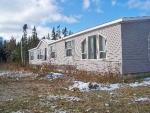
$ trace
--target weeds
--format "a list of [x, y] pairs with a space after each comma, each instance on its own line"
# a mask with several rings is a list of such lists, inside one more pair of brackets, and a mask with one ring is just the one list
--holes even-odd
[[[77, 70], [76, 68], [69, 65], [65, 66], [50, 65], [44, 64], [41, 66], [36, 66], [30, 65], [26, 67], [22, 67], [16, 64], [11, 65], [4, 65], [0, 67], [1, 71], [5, 69], [31, 71], [34, 73], [38, 73], [40, 75], [34, 79], [30, 76], [24, 77], [17, 80], [14, 78], [4, 77], [0, 77], [0, 112], [11, 112], [15, 111], [34, 112], [59, 112], [63, 111], [70, 112], [97, 112], [108, 113], [113, 112], [117, 113], [138, 112], [140, 113], [145, 112], [150, 112], [150, 106], [149, 101], [135, 101], [141, 98], [146, 98], [144, 97], [150, 98], [149, 94], [150, 94], [149, 86], [131, 87], [126, 87], [121, 89], [110, 91], [99, 91], [83, 92], [79, 92], [78, 89], [74, 89], [74, 91], [69, 91], [67, 86], [71, 86], [73, 81], [76, 80], [86, 82], [90, 82], [90, 86], [89, 87], [93, 89], [98, 87], [96, 85], [92, 85], [91, 82], [105, 83], [105, 84], [123, 82], [129, 82], [138, 79], [132, 77], [132, 75], [123, 76], [118, 73], [111, 73], [113, 72], [106, 73], [92, 72], [81, 70]], [[51, 72], [60, 72], [65, 74], [64, 78], [59, 78], [55, 79], [51, 82], [49, 82], [45, 75]], [[81, 99], [80, 101], [76, 101], [76, 99]], [[13, 101], [5, 101], [9, 99]], [[50, 95], [52, 97], [49, 100]], [[72, 99], [72, 101], [69, 100]]]

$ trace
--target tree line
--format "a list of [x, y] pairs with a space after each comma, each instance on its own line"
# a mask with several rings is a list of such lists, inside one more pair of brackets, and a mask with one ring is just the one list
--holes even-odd
[[[18, 42], [16, 42], [16, 40], [12, 35], [11, 38], [9, 41], [4, 40], [4, 43], [0, 42], [0, 63], [4, 62], [11, 63], [17, 63], [15, 62], [22, 64], [24, 67], [26, 64], [29, 60], [29, 54], [28, 50], [36, 47], [38, 44], [40, 40], [37, 33], [35, 25], [34, 28], [32, 30], [32, 35], [28, 37], [27, 36], [27, 31], [28, 27], [27, 24], [24, 24], [23, 29], [23, 34], [21, 40]], [[63, 35], [63, 37], [73, 34], [73, 32], [69, 31], [69, 33], [66, 27], [62, 30], [62, 33], [60, 30], [60, 26], [61, 25], [57, 26], [57, 30], [55, 32], [55, 28], [53, 26], [52, 33], [51, 37], [50, 39], [49, 32], [47, 37], [43, 37], [44, 40], [45, 38], [54, 40], [61, 39], [62, 37]]]
[[[9, 41], [4, 40], [4, 43], [0, 42], [0, 63], [4, 62], [11, 63], [17, 63], [15, 62], [22, 64], [24, 67], [29, 60], [29, 55], [28, 50], [33, 48], [36, 47], [40, 40], [38, 36], [37, 35], [37, 34], [35, 26], [32, 30], [32, 36], [27, 37], [27, 25], [26, 23], [23, 27], [23, 33], [24, 33], [20, 41], [18, 42], [16, 42], [16, 40], [12, 35], [11, 38]], [[23, 58], [23, 63], [22, 61]]]

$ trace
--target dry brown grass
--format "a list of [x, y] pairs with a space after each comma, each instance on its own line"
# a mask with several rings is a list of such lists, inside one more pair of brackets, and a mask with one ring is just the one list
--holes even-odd
[[112, 68], [110, 64], [108, 67], [109, 72], [101, 73], [97, 71], [90, 71], [80, 70], [76, 69], [76, 66], [68, 65], [53, 65], [49, 64], [35, 65], [30, 65], [28, 64], [24, 67], [17, 63], [12, 63], [14, 64], [6, 64], [0, 65], [0, 69], [3, 70], [15, 70], [20, 71], [18, 70], [30, 71], [37, 74], [45, 76], [51, 72], [59, 72], [65, 74], [65, 76], [73, 78], [78, 81], [89, 82], [106, 83], [126, 83], [133, 82], [143, 77], [149, 77], [150, 75], [150, 73], [136, 74], [121, 75], [118, 70], [120, 70], [116, 67], [115, 66], [115, 71], [112, 71]]
[[[68, 87], [72, 85], [74, 80], [86, 82], [110, 83], [127, 82], [131, 82], [137, 80], [137, 78], [132, 79], [132, 75], [122, 76], [118, 73], [112, 73], [110, 72], [106, 73], [90, 72], [86, 71], [78, 70], [73, 67], [69, 65], [60, 66], [54, 65], [48, 65], [44, 64], [41, 66], [37, 66], [29, 65], [26, 67], [22, 67], [18, 64], [6, 65], [0, 66], [0, 70], [26, 70], [34, 72], [40, 75], [34, 79], [31, 77], [24, 77], [19, 79], [6, 77], [0, 77], [0, 112], [10, 112], [14, 111], [35, 112], [59, 112], [65, 110], [69, 112], [91, 112], [114, 113], [131, 113], [135, 112], [142, 113], [146, 113], [150, 112], [150, 101], [138, 102], [134, 101], [141, 97], [146, 97], [150, 98], [150, 86], [142, 86], [133, 88], [129, 87], [117, 90], [109, 91], [101, 91], [83, 92], [79, 92], [77, 88], [73, 91], [68, 91]], [[68, 101], [64, 99], [53, 99], [49, 100], [47, 97], [50, 95], [59, 96], [77, 97], [81, 99], [81, 101]], [[46, 75], [51, 72], [61, 72], [66, 75], [62, 78], [55, 79], [50, 82]], [[9, 102], [5, 100], [13, 98], [13, 100]], [[149, 76], [149, 74], [145, 74], [145, 76]]]
[[[19, 110], [26, 112], [59, 112], [65, 110], [69, 112], [89, 112], [116, 113], [121, 113], [119, 112], [125, 113], [132, 112], [146, 113], [150, 112], [150, 102], [148, 101], [140, 102], [136, 102], [135, 100], [141, 97], [146, 97], [147, 95], [150, 99], [149, 93], [150, 94], [149, 86], [135, 87], [136, 88], [127, 87], [122, 89], [111, 91], [96, 91], [88, 92], [70, 91], [68, 90], [68, 86], [72, 84], [71, 80], [73, 79], [69, 77], [69, 76], [61, 78], [55, 79], [51, 82], [50, 83], [48, 79], [40, 79], [44, 76], [40, 76], [36, 79], [32, 79], [29, 77], [22, 78], [18, 81], [14, 78], [9, 79], [11, 78], [4, 77], [0, 79], [0, 93], [1, 91], [0, 98], [0, 112], [4, 112], [21, 111]], [[77, 97], [81, 99], [81, 101], [68, 101], [64, 99], [53, 99], [49, 100], [47, 97], [50, 95], [59, 96]], [[8, 102], [5, 100], [12, 98], [13, 98], [13, 101]], [[51, 107], [55, 106], [55, 108], [54, 109]]]

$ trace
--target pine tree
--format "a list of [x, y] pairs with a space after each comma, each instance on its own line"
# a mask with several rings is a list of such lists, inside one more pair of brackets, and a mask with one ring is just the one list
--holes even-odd
[[64, 36], [65, 38], [67, 36], [68, 32], [66, 26], [62, 31], [62, 33]]
[[56, 40], [55, 29], [53, 26], [52, 33], [52, 40]]

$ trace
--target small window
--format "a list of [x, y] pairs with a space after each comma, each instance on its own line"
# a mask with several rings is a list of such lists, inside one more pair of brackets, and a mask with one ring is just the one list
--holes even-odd
[[99, 37], [99, 58], [102, 59], [106, 58], [106, 39], [104, 37], [100, 36]]
[[37, 59], [41, 59], [41, 50], [38, 50], [37, 55]]
[[30, 52], [30, 60], [34, 60], [34, 52]]
[[45, 56], [44, 60], [47, 60], [47, 48], [45, 48]]
[[82, 43], [81, 48], [82, 46], [81, 50], [82, 48], [82, 59], [87, 59], [87, 55], [86, 46], [86, 38]]
[[92, 35], [94, 36], [89, 36], [88, 39], [88, 59], [97, 59], [97, 40], [96, 35]]
[[43, 59], [42, 50], [40, 50], [40, 59]]
[[50, 46], [50, 56], [51, 58], [55, 58], [56, 56], [56, 52], [54, 44], [53, 46]]
[[66, 56], [72, 56], [73, 49], [72, 42], [73, 41], [67, 41], [69, 42], [65, 42], [65, 46]]
[[42, 58], [44, 61], [47, 60], [47, 48], [45, 48], [44, 47], [43, 52]]

